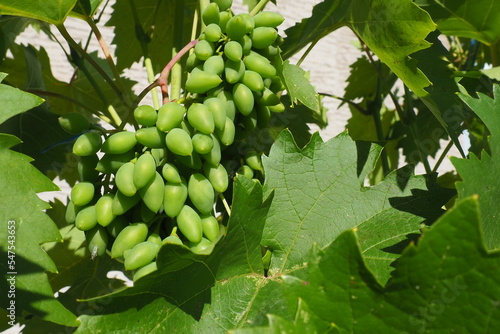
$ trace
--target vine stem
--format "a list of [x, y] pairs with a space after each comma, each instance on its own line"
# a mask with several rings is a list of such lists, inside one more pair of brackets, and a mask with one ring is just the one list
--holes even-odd
[[163, 95], [163, 104], [169, 102], [168, 89], [168, 77], [173, 66], [178, 62], [181, 57], [185, 54], [198, 43], [198, 38], [190, 42], [179, 51], [169, 62], [162, 71], [157, 81], [159, 85]]
[[113, 81], [97, 63], [90, 55], [86, 52], [82, 48], [70, 35], [66, 29], [63, 24], [55, 25], [59, 31], [71, 47], [72, 47], [80, 54], [81, 54], [84, 59], [92, 65], [95, 69], [109, 85], [121, 100], [126, 104], [128, 104], [124, 100], [124, 95], [120, 89], [116, 85]]
[[452, 147], [454, 143], [453, 142], [451, 139], [440, 156], [433, 169], [432, 168], [432, 172], [437, 172], [437, 171], [441, 164], [444, 160], [449, 151]]
[[118, 70], [112, 57], [108, 47], [104, 39], [103, 38], [101, 33], [94, 20], [90, 17], [86, 15], [85, 19], [95, 36], [101, 48], [113, 74], [115, 78], [117, 85], [122, 92], [126, 91], [125, 87], [121, 78]]
[[260, 0], [257, 4], [251, 11], [249, 14], [251, 16], [253, 16], [260, 12], [267, 4], [270, 1], [268, 0]]

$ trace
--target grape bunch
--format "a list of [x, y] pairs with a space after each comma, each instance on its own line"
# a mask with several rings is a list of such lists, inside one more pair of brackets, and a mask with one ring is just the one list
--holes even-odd
[[[272, 112], [282, 112], [285, 106], [279, 101], [283, 86], [273, 63], [279, 59], [279, 45], [281, 41], [276, 29], [284, 19], [279, 13], [263, 11], [253, 16], [245, 13], [234, 15], [231, 9], [232, 0], [214, 0], [202, 12], [203, 29], [191, 55], [185, 60], [188, 73], [183, 98], [165, 103], [157, 110], [148, 105], [138, 106], [133, 113], [137, 126], [135, 131], [122, 130], [111, 133], [97, 129], [85, 132], [78, 137], [73, 146], [73, 153], [80, 157], [78, 168], [80, 180], [72, 189], [65, 220], [85, 232], [88, 248], [94, 257], [109, 251], [112, 257], [123, 261], [126, 270], [135, 270], [134, 281], [157, 269], [155, 260], [160, 246], [170, 243], [188, 246], [194, 253], [201, 253], [224, 233], [221, 216], [216, 217], [216, 209], [224, 200], [223, 194], [230, 189], [231, 176], [238, 172], [249, 178], [261, 176], [263, 169], [258, 148], [252, 148], [248, 137], [255, 129], [267, 127]], [[69, 115], [60, 120], [61, 126], [71, 132], [81, 131], [78, 117]]]

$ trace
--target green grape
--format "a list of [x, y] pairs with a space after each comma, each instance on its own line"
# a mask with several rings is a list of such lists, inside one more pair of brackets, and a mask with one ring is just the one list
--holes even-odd
[[188, 156], [192, 154], [193, 150], [192, 142], [189, 133], [182, 129], [178, 128], [174, 128], [167, 133], [166, 138], [166, 144], [169, 150], [175, 154], [182, 156]]
[[101, 147], [102, 142], [100, 133], [93, 131], [88, 132], [84, 133], [78, 137], [73, 146], [73, 153], [78, 156], [88, 156], [93, 155], [97, 153]]
[[108, 137], [102, 145], [101, 150], [103, 152], [113, 154], [121, 154], [126, 152], [130, 150], [135, 146], [137, 142], [135, 133], [128, 131], [120, 131], [122, 132], [115, 133]]
[[262, 95], [258, 101], [259, 104], [267, 106], [277, 105], [280, 101], [279, 97], [267, 87], [265, 87], [262, 92]]
[[[228, 91], [223, 91], [217, 95], [217, 99], [218, 98], [225, 102], [226, 116], [232, 120], [233, 121], [235, 120], [236, 112], [236, 107], [232, 93]], [[225, 120], [224, 118], [224, 122], [225, 124]]]
[[143, 241], [136, 245], [131, 249], [124, 252], [124, 266], [126, 270], [133, 270], [146, 265], [152, 262], [155, 258], [157, 254], [159, 247], [156, 243], [147, 241]]
[[158, 112], [158, 116], [156, 126], [160, 131], [166, 132], [170, 130], [179, 126], [184, 117], [185, 111], [184, 107], [182, 105], [175, 102], [168, 102], [161, 106]]
[[243, 61], [242, 60], [234, 61], [227, 59], [225, 63], [224, 73], [226, 81], [231, 84], [234, 84], [241, 80], [244, 74], [245, 70], [245, 66]]
[[203, 104], [207, 106], [212, 115], [214, 122], [215, 128], [222, 130], [224, 128], [226, 121], [226, 103], [222, 100], [218, 98], [214, 97], [210, 98], [208, 98], [204, 100]]
[[238, 14], [229, 19], [229, 20], [226, 25], [225, 30], [226, 28], [226, 33], [231, 40], [238, 40], [242, 38], [248, 31], [247, 24], [247, 20], [242, 14]]
[[216, 239], [219, 234], [219, 224], [217, 220], [214, 216], [210, 215], [203, 215], [199, 218], [201, 218], [203, 234], [205, 235], [208, 240], [213, 241]]
[[72, 188], [71, 193], [71, 199], [73, 203], [77, 206], [83, 206], [88, 204], [93, 199], [94, 195], [95, 189], [94, 185], [90, 182], [79, 182]]
[[202, 20], [205, 25], [215, 24], [219, 24], [219, 8], [217, 3], [211, 3], [203, 10], [202, 15]]
[[190, 156], [179, 156], [177, 157], [177, 161], [191, 169], [193, 169], [197, 170], [201, 168], [202, 164], [201, 158], [200, 158], [199, 154], [195, 151], [194, 150]]
[[238, 15], [240, 15], [244, 18], [245, 22], [246, 29], [246, 33], [250, 33], [254, 30], [255, 26], [255, 24], [253, 16], [252, 16], [247, 13], [242, 13]]
[[185, 84], [185, 89], [192, 93], [204, 93], [208, 90], [216, 87], [223, 81], [218, 75], [197, 69], [193, 69]]
[[207, 134], [212, 134], [215, 128], [214, 120], [212, 114], [206, 105], [198, 103], [193, 103], [189, 108], [187, 112], [187, 119], [190, 125], [197, 130], [201, 132]]
[[134, 272], [133, 281], [135, 282], [141, 278], [157, 270], [157, 266], [156, 262], [152, 262], [142, 267], [137, 269], [135, 273]]
[[213, 206], [215, 202], [215, 196], [214, 189], [212, 185], [208, 179], [203, 175], [199, 173], [193, 173], [188, 182], [188, 195], [191, 201], [195, 206], [201, 213], [209, 213], [213, 210]]
[[98, 224], [104, 227], [108, 226], [115, 219], [115, 215], [113, 214], [112, 207], [114, 194], [106, 194], [100, 198], [95, 205], [96, 213], [96, 217]]
[[254, 29], [251, 35], [252, 43], [252, 47], [256, 49], [263, 49], [269, 46], [275, 41], [277, 37], [277, 33], [276, 29], [269, 27], [259, 27]]
[[280, 51], [278, 47], [271, 45], [268, 46], [260, 49], [256, 49], [256, 52], [271, 61], [274, 61], [277, 57], [278, 56]]
[[248, 70], [254, 71], [260, 74], [264, 78], [270, 78], [276, 76], [276, 70], [274, 66], [270, 64], [268, 59], [256, 53], [252, 53], [244, 58], [244, 64]]
[[228, 21], [231, 19], [232, 15], [233, 14], [229, 11], [221, 11], [219, 14], [219, 20], [220, 18], [219, 25], [223, 33], [226, 33], [226, 29]]
[[284, 112], [286, 108], [285, 108], [284, 104], [280, 102], [281, 103], [275, 104], [277, 105], [272, 105], [268, 106], [269, 111], [275, 113], [279, 113]]
[[61, 115], [58, 119], [59, 124], [63, 130], [71, 134], [79, 134], [89, 129], [91, 124], [83, 115], [79, 113], [75, 112]]
[[152, 233], [147, 239], [146, 241], [155, 243], [156, 244], [160, 247], [163, 245], [163, 242], [159, 234], [157, 233]]
[[75, 226], [80, 230], [83, 231], [87, 231], [93, 228], [97, 225], [96, 213], [95, 206], [89, 206], [80, 210], [76, 216], [75, 222]]
[[244, 158], [247, 165], [249, 166], [254, 170], [263, 171], [263, 168], [260, 156], [256, 151], [250, 151], [245, 154]]
[[91, 182], [96, 181], [100, 173], [96, 169], [99, 160], [97, 155], [93, 155], [85, 156], [80, 157], [77, 166], [78, 173], [80, 181], [87, 181]]
[[213, 147], [213, 141], [211, 136], [203, 133], [197, 133], [192, 137], [192, 141], [194, 150], [195, 151], [200, 154], [205, 154], [210, 152]]
[[134, 149], [129, 151], [121, 154], [106, 154], [101, 158], [97, 164], [95, 169], [100, 172], [105, 174], [116, 173], [119, 168], [125, 163], [130, 161], [135, 158], [135, 153]]
[[[204, 154], [203, 156], [206, 162], [212, 165], [216, 166], [220, 163], [221, 159], [221, 149], [219, 141], [216, 136], [212, 135], [212, 139], [214, 145], [212, 149], [209, 154]], [[201, 163], [200, 166], [201, 168]]]
[[190, 249], [193, 253], [198, 254], [208, 255], [208, 251], [209, 247], [213, 244], [207, 239], [205, 238], [201, 238], [203, 239], [196, 243], [190, 242], [188, 245]]
[[177, 168], [176, 166], [171, 163], [166, 163], [162, 168], [162, 175], [164, 179], [168, 182], [173, 183], [181, 183], [182, 181], [181, 177]]
[[116, 238], [119, 233], [127, 226], [130, 225], [124, 216], [117, 216], [110, 224], [106, 226], [106, 229], [109, 234], [110, 235], [114, 238]]
[[194, 50], [195, 55], [196, 54], [197, 58], [203, 61], [207, 60], [210, 57], [214, 54], [215, 48], [214, 43], [210, 42], [206, 40], [201, 40], [195, 45]]
[[156, 163], [154, 157], [150, 153], [146, 152], [139, 157], [136, 162], [133, 172], [133, 182], [136, 188], [139, 189], [145, 186], [155, 178], [156, 168]]
[[163, 199], [164, 201], [163, 205], [165, 214], [172, 218], [176, 217], [180, 212], [183, 207], [188, 196], [187, 186], [184, 182], [178, 183], [174, 183], [166, 182], [164, 190], [164, 195]]
[[177, 226], [180, 232], [191, 242], [197, 243], [201, 241], [203, 232], [202, 230], [201, 219], [194, 209], [187, 205], [184, 205], [181, 210], [177, 217]]
[[229, 59], [236, 62], [240, 60], [242, 60], [241, 59], [243, 55], [243, 50], [241, 44], [236, 41], [230, 41], [224, 45], [224, 53], [228, 59]]
[[224, 11], [231, 8], [233, 0], [212, 0], [213, 3], [217, 3], [218, 7], [220, 11]]
[[157, 118], [157, 114], [156, 110], [152, 107], [148, 105], [142, 105], [137, 107], [134, 111], [134, 117], [138, 124], [145, 126], [154, 126], [156, 123]]
[[234, 141], [236, 131], [235, 126], [232, 120], [227, 117], [226, 118], [225, 126], [223, 130], [218, 130], [218, 128], [216, 132], [218, 136], [220, 141], [223, 145], [227, 146], [231, 145]]
[[156, 127], [150, 127], [138, 129], [136, 133], [135, 132], [135, 137], [139, 143], [149, 148], [163, 148], [165, 145], [165, 133], [161, 131]]
[[275, 28], [279, 26], [284, 21], [284, 17], [280, 14], [276, 12], [264, 11], [262, 11], [254, 16], [255, 27], [268, 27]]
[[252, 49], [252, 42], [251, 38], [247, 35], [244, 35], [240, 40], [239, 38], [238, 42], [241, 46], [243, 55], [249, 55]]
[[131, 162], [127, 162], [120, 167], [117, 172], [115, 178], [115, 184], [119, 191], [124, 195], [130, 197], [136, 194], [137, 190], [136, 186], [134, 184], [133, 180], [135, 164]]
[[271, 82], [271, 83], [268, 88], [272, 91], [276, 93], [277, 92], [283, 91], [285, 88], [285, 87], [280, 77], [278, 76], [277, 76], [270, 78]]
[[101, 256], [105, 254], [108, 243], [108, 233], [104, 227], [98, 225], [93, 228], [85, 233], [86, 241], [87, 241], [88, 249], [93, 256]]
[[241, 82], [245, 85], [251, 90], [255, 92], [259, 92], [263, 90], [264, 88], [264, 82], [260, 74], [254, 71], [248, 70], [246, 70], [241, 80]]
[[244, 176], [249, 179], [251, 179], [254, 177], [254, 173], [252, 168], [247, 165], [243, 165], [238, 169], [237, 174], [243, 175]]
[[74, 203], [70, 200], [66, 206], [65, 219], [68, 224], [74, 224], [76, 219], [76, 216], [79, 210], [77, 207], [75, 207]]
[[112, 211], [113, 215], [118, 216], [123, 214], [133, 207], [135, 205], [140, 201], [140, 197], [137, 193], [133, 196], [127, 196], [123, 194], [119, 191], [117, 191], [113, 199], [112, 207]]
[[212, 42], [216, 42], [220, 39], [222, 35], [222, 31], [219, 25], [215, 23], [212, 23], [207, 25], [204, 31], [204, 34], [207, 41]]
[[186, 118], [185, 120], [184, 118], [182, 122], [181, 123], [180, 128], [184, 130], [186, 132], [191, 136], [193, 136], [196, 132], [196, 130], [190, 125]]
[[208, 73], [212, 73], [218, 75], [218, 76], [223, 74], [225, 66], [223, 58], [219, 55], [215, 55], [210, 57], [203, 63], [203, 71], [207, 72]]
[[176, 235], [171, 235], [162, 240], [163, 244], [170, 244], [181, 245], [182, 247], [183, 243], [182, 240]]
[[117, 236], [112, 246], [111, 251], [111, 258], [118, 258], [122, 257], [125, 251], [131, 249], [136, 245], [146, 240], [148, 232], [148, 228], [146, 224], [142, 223], [133, 223], [123, 229]]
[[164, 182], [162, 177], [159, 173], [155, 171], [155, 176], [153, 180], [148, 184], [142, 188], [139, 189], [139, 193], [144, 203], [149, 209], [155, 213], [159, 211], [163, 203], [164, 189]]
[[228, 187], [229, 178], [226, 170], [222, 164], [215, 167], [209, 164], [205, 163], [203, 167], [204, 174], [208, 179], [212, 185], [215, 191], [222, 193], [226, 191]]
[[233, 95], [236, 106], [240, 113], [244, 115], [248, 115], [252, 112], [254, 105], [254, 97], [251, 90], [245, 85], [241, 83], [238, 83], [233, 86]]

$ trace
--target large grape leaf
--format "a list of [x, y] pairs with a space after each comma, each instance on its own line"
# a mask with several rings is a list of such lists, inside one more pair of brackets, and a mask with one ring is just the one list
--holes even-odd
[[[0, 84], [0, 100], [2, 103], [2, 111], [0, 114], [0, 124], [1, 124], [10, 118], [33, 108], [43, 103], [44, 101], [43, 99], [35, 95], [24, 92], [18, 89], [4, 84]], [[0, 72], [0, 83], [8, 74]]]
[[500, 20], [500, 2], [493, 0], [417, 0], [415, 2], [429, 13], [437, 24], [440, 31], [443, 34], [470, 38], [478, 40], [489, 45], [495, 44], [500, 38], [500, 27], [498, 23]]
[[495, 333], [500, 331], [500, 311], [498, 307], [500, 296], [500, 252], [489, 253], [485, 250], [479, 225], [480, 221], [477, 198], [467, 198], [447, 213], [427, 231], [423, 235], [418, 244], [409, 246], [397, 262], [393, 277], [385, 287], [380, 286], [363, 261], [361, 239], [355, 229], [344, 232], [330, 245], [322, 251], [316, 247], [312, 253], [307, 278], [301, 279], [291, 276], [284, 276], [285, 291], [295, 316], [294, 322], [274, 316], [270, 317], [271, 328], [257, 328], [235, 332], [239, 334], [262, 333], [278, 333], [277, 329], [285, 325], [288, 333], [306, 333], [298, 331], [307, 324], [310, 333], [338, 332], [361, 333], [451, 333]]
[[[172, 57], [172, 50], [174, 46], [179, 50], [189, 42], [194, 12], [197, 4], [196, 0], [180, 1], [170, 1], [143, 0], [135, 2], [135, 14], [130, 5], [130, 1], [117, 1], [113, 6], [113, 12], [110, 19], [105, 25], [114, 27], [114, 37], [112, 43], [116, 46], [117, 68], [121, 70], [128, 68], [135, 62], [139, 62], [144, 55], [139, 41], [136, 34], [141, 28], [146, 34], [148, 39], [147, 43], [154, 72], [159, 73]], [[134, 14], [138, 17], [141, 27], [135, 27]]]
[[351, 28], [382, 61], [390, 67], [419, 97], [427, 94], [423, 88], [431, 84], [425, 76], [416, 66], [415, 61], [410, 58], [410, 54], [430, 46], [425, 39], [428, 34], [435, 29], [435, 25], [428, 14], [417, 6], [410, 0], [325, 0], [314, 7], [312, 16], [286, 30], [287, 37], [282, 46], [284, 60], [304, 48], [308, 44], [344, 26]]
[[0, 15], [10, 15], [26, 17], [44, 21], [53, 24], [62, 24], [71, 10], [76, 4], [77, 0], [47, 0], [43, 1], [33, 0], [16, 1], [8, 0], [0, 0]]
[[85, 18], [86, 16], [91, 17], [95, 14], [100, 5], [103, 1], [101, 0], [78, 0], [73, 9], [70, 15], [79, 18]]
[[[0, 134], [0, 198], [0, 222], [1, 226], [0, 235], [0, 254], [2, 259], [0, 267], [5, 276], [0, 281], [1, 290], [5, 297], [9, 285], [6, 279], [11, 277], [9, 272], [15, 272], [16, 282], [16, 292], [15, 303], [17, 316], [21, 317], [23, 310], [34, 314], [45, 320], [68, 326], [78, 326], [77, 318], [55, 299], [45, 271], [55, 272], [57, 270], [53, 262], [40, 246], [44, 243], [54, 241], [61, 241], [61, 236], [52, 220], [43, 211], [50, 206], [36, 196], [38, 192], [59, 190], [57, 186], [30, 164], [31, 158], [9, 149], [15, 145], [19, 144], [20, 140], [12, 135]], [[9, 221], [15, 222], [15, 242], [9, 243], [7, 226]], [[15, 264], [7, 266], [7, 258], [9, 245], [15, 245]], [[0, 304], [5, 310], [11, 301], [7, 298], [2, 298]]]
[[313, 243], [323, 247], [327, 245], [346, 229], [357, 227], [362, 237], [363, 250], [378, 278], [382, 282], [388, 280], [390, 269], [389, 264], [396, 259], [404, 244], [409, 242], [408, 236], [419, 233], [420, 223], [431, 223], [442, 214], [441, 206], [451, 197], [450, 191], [438, 187], [432, 177], [414, 176], [410, 167], [403, 168], [392, 173], [382, 182], [372, 187], [363, 186], [364, 181], [369, 173], [374, 167], [381, 149], [379, 145], [352, 141], [347, 133], [343, 133], [325, 143], [315, 134], [308, 145], [301, 149], [297, 147], [288, 131], [283, 131], [271, 150], [269, 156], [263, 159], [266, 175], [265, 190], [275, 194], [266, 223], [263, 240], [263, 244], [272, 250], [270, 274], [284, 273], [302, 264]]
[[[266, 215], [269, 207], [270, 198], [263, 202], [261, 184], [240, 177], [236, 178], [231, 217], [228, 223], [227, 234], [215, 247], [212, 254], [208, 256], [192, 256], [183, 246], [167, 245], [160, 250], [158, 261], [158, 271], [137, 281], [134, 287], [91, 301], [99, 310], [94, 314], [81, 315], [82, 324], [76, 333], [95, 332], [99, 330], [106, 332], [165, 333], [225, 333], [228, 329], [256, 324], [266, 324], [265, 314], [270, 312], [285, 313], [286, 305], [281, 289], [281, 284], [278, 277], [265, 277], [264, 272], [260, 242]], [[273, 301], [269, 301], [269, 296], [274, 296]]]
[[500, 180], [498, 176], [500, 172], [500, 85], [494, 84], [493, 99], [479, 92], [477, 99], [467, 95], [460, 94], [460, 98], [476, 113], [488, 128], [491, 134], [489, 142], [491, 151], [491, 156], [483, 150], [480, 161], [475, 154], [470, 153], [470, 159], [464, 159], [452, 158], [452, 162], [456, 168], [463, 181], [458, 183], [457, 187], [459, 198], [463, 198], [475, 194], [479, 194], [479, 200], [482, 216], [482, 226], [487, 247], [491, 249], [496, 248], [500, 248], [500, 225], [499, 223], [500, 211], [497, 200], [500, 196]]

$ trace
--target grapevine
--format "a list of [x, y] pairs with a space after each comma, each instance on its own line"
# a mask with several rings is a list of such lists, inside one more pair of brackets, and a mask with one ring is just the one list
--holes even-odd
[[[95, 256], [100, 256], [108, 252], [111, 257], [123, 262], [126, 270], [135, 270], [134, 281], [158, 269], [154, 258], [163, 244], [185, 245], [194, 253], [203, 253], [209, 245], [221, 239], [225, 232], [224, 225], [230, 213], [229, 197], [233, 178], [236, 174], [262, 181], [264, 176], [261, 159], [262, 149], [252, 138], [252, 132], [267, 128], [272, 112], [282, 112], [285, 108], [280, 99], [283, 85], [276, 69], [280, 56], [279, 46], [282, 40], [276, 29], [284, 20], [278, 13], [264, 11], [253, 16], [247, 13], [235, 14], [231, 11], [232, 0], [214, 0], [201, 10], [202, 31], [196, 40], [189, 43], [185, 50], [192, 48], [192, 52], [186, 59], [187, 78], [182, 95], [178, 100], [168, 100], [166, 78], [172, 65], [172, 61], [156, 82], [164, 94], [164, 103], [158, 110], [148, 105], [138, 105], [132, 113], [137, 125], [135, 131], [125, 129], [124, 123], [115, 132], [96, 127], [80, 135], [73, 146], [73, 153], [79, 157], [79, 182], [73, 187], [65, 219], [85, 233], [89, 250]], [[77, 117], [69, 116], [60, 120], [61, 127], [76, 134], [91, 126]]]

